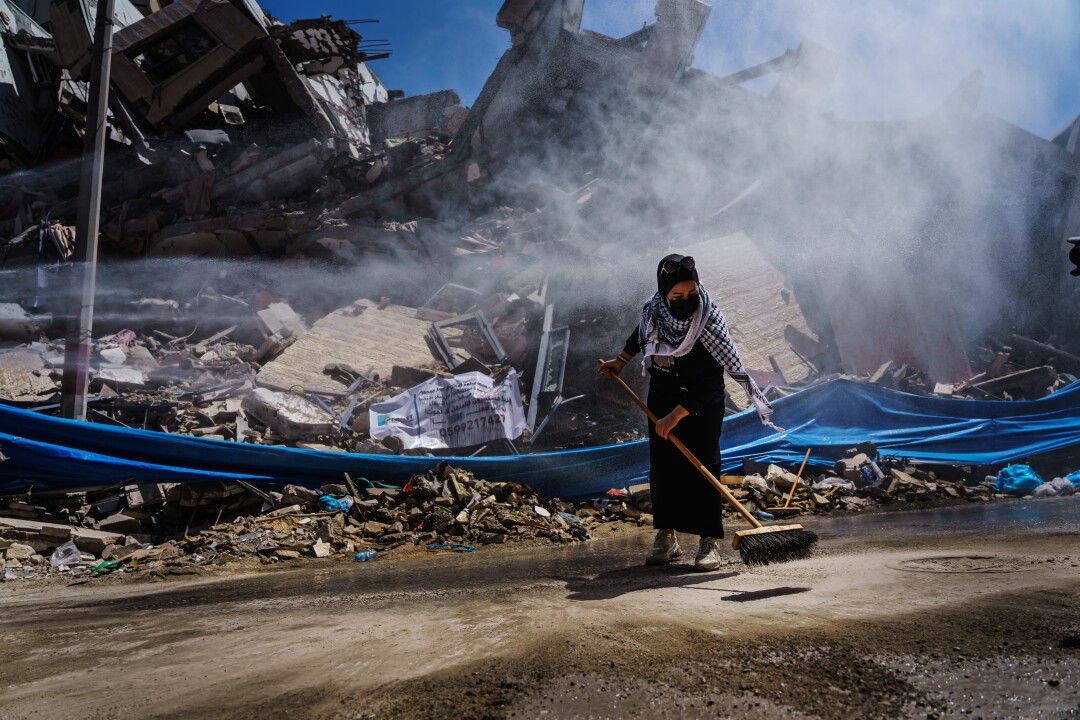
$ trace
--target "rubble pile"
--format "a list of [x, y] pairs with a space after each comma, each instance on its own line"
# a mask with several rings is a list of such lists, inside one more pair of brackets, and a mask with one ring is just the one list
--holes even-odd
[[0, 497], [0, 574], [5, 579], [38, 578], [57, 573], [78, 577], [107, 573], [138, 573], [154, 580], [172, 575], [201, 574], [205, 568], [250, 559], [266, 564], [302, 558], [351, 558], [358, 552], [461, 550], [483, 545], [507, 543], [571, 543], [587, 540], [598, 525], [617, 522], [650, 525], [647, 492], [614, 491], [600, 500], [575, 503], [543, 499], [524, 484], [486, 482], [443, 461], [399, 489], [360, 479], [314, 489], [294, 485], [274, 490], [239, 482], [171, 485], [141, 484], [108, 491]]
[[[153, 4], [117, 0], [93, 353], [89, 421], [219, 440], [363, 453], [429, 453], [394, 438], [373, 441], [370, 408], [428, 381], [477, 371], [496, 379], [515, 371], [527, 420], [519, 437], [446, 449], [457, 454], [521, 452], [643, 439], [646, 421], [614, 385], [596, 374], [596, 359], [617, 353], [651, 290], [653, 257], [674, 248], [692, 255], [726, 315], [748, 371], [772, 399], [839, 376], [911, 393], [973, 399], [1034, 399], [1053, 392], [1080, 376], [1073, 316], [1005, 278], [1036, 277], [1047, 297], [1064, 298], [1051, 247], [1078, 214], [1080, 185], [1039, 176], [1080, 177], [1075, 141], [1078, 119], [1049, 142], [976, 112], [979, 82], [949, 100], [950, 111], [903, 123], [850, 123], [821, 112], [840, 60], [810, 40], [761, 65], [719, 78], [690, 66], [711, 10], [699, 0], [663, 0], [655, 22], [620, 40], [582, 28], [581, 1], [525, 0], [504, 3], [494, 19], [512, 42], [470, 109], [450, 90], [410, 98], [383, 85], [369, 65], [383, 59], [347, 22], [324, 17], [284, 23], [265, 14], [253, 0], [188, 0]], [[86, 129], [89, 5], [9, 2], [7, 97], [0, 125], [0, 303], [0, 400], [56, 414], [78, 195], [76, 161]], [[1008, 266], [990, 304], [973, 300], [956, 267], [970, 238]], [[990, 234], [975, 220], [1015, 206], [1020, 187], [1041, 216], [1028, 232]], [[1000, 180], [958, 197], [926, 179], [970, 175]], [[770, 72], [781, 78], [767, 98], [746, 90], [743, 83]], [[933, 188], [933, 197], [897, 195], [896, 188]], [[949, 158], [962, 158], [979, 173], [957, 173]], [[1019, 267], [1011, 244], [1034, 248]], [[730, 410], [747, 408], [738, 390], [726, 399]], [[645, 383], [632, 371], [625, 378], [641, 395]], [[856, 283], [825, 282], [841, 270]]]
[[[368, 64], [389, 57], [389, 52], [370, 52], [351, 22], [321, 18], [285, 24], [265, 14], [256, 3], [219, 0], [184, 0], [163, 6], [119, 0], [116, 5], [103, 239], [107, 250], [138, 255], [177, 254], [284, 254], [289, 243], [319, 225], [318, 215], [342, 204], [352, 217], [363, 215], [362, 203], [346, 201], [370, 191], [388, 201], [410, 187], [388, 187], [409, 174], [428, 179], [439, 175], [428, 167], [445, 156], [449, 141], [468, 114], [451, 90], [411, 99], [383, 85]], [[24, 170], [0, 181], [0, 234], [7, 239], [1, 255], [5, 264], [44, 255], [53, 262], [70, 255], [68, 226], [75, 217], [77, 190], [68, 159], [81, 149], [91, 48], [86, 29], [96, 21], [88, 7], [58, 3], [18, 3], [9, 8], [20, 35], [37, 38], [41, 50], [12, 58], [18, 70], [6, 80], [13, 97], [36, 99], [11, 103], [1, 131], [6, 139], [0, 153], [7, 170]], [[15, 39], [5, 32], [4, 45]]]
[[[948, 504], [955, 501], [986, 502], [1014, 497], [1050, 497], [1071, 494], [1080, 488], [1080, 472], [1044, 484], [1027, 466], [1015, 465], [1004, 469], [1001, 476], [987, 475], [979, 476], [978, 468], [966, 466], [915, 464], [901, 458], [881, 457], [872, 443], [865, 443], [846, 452], [830, 471], [805, 478], [776, 465], [768, 465], [743, 476], [741, 486], [733, 490], [734, 495], [752, 511], [779, 518], [801, 513], [820, 514], [839, 510], [856, 511], [907, 504], [924, 505]], [[1017, 468], [1025, 468], [1029, 482], [1015, 486], [1001, 481]]]
[[[702, 265], [731, 271], [714, 289], [745, 275], [764, 295], [736, 292], [720, 299], [752, 375], [774, 398], [830, 377], [854, 375], [907, 392], [982, 399], [1039, 397], [1080, 374], [1080, 361], [1041, 329], [972, 351], [972, 342], [944, 341], [957, 333], [948, 313], [921, 312], [912, 328], [941, 316], [937, 347], [902, 358], [909, 329], [891, 321], [867, 326], [829, 285], [810, 292], [797, 279], [824, 276], [836, 263], [829, 246], [790, 253], [775, 238], [834, 236], [822, 230], [792, 232], [785, 219], [828, 216], [791, 208], [795, 198], [811, 207], [832, 206], [807, 189], [822, 187], [828, 198], [847, 197], [854, 208], [838, 208], [857, 243], [857, 227], [893, 227], [894, 204], [827, 190], [813, 163], [779, 164], [770, 177], [744, 174], [765, 164], [753, 153], [785, 146], [785, 127], [821, 126], [817, 143], [828, 158], [863, 134], [816, 111], [831, 85], [838, 58], [810, 41], [764, 64], [721, 79], [687, 66], [711, 11], [697, 0], [664, 0], [656, 22], [621, 40], [581, 28], [580, 3], [544, 0], [505, 3], [494, 18], [513, 42], [471, 109], [451, 90], [410, 97], [385, 87], [369, 66], [388, 57], [364, 42], [351, 23], [325, 17], [281, 23], [250, 0], [185, 0], [164, 5], [118, 0], [102, 225], [102, 254], [111, 260], [255, 258], [287, 268], [402, 269], [395, 289], [364, 287], [343, 298], [350, 276], [341, 273], [319, 291], [340, 302], [316, 302], [274, 286], [136, 297], [115, 311], [145, 319], [135, 330], [142, 369], [99, 341], [99, 385], [124, 398], [96, 411], [124, 424], [242, 440], [278, 441], [253, 425], [242, 403], [201, 414], [149, 400], [162, 392], [188, 393], [258, 375], [248, 387], [218, 392], [215, 402], [243, 396], [257, 388], [302, 395], [325, 415], [288, 439], [352, 450], [364, 437], [348, 430], [376, 389], [374, 382], [328, 388], [313, 398], [295, 366], [264, 374], [264, 369], [313, 326], [361, 298], [413, 309], [412, 317], [431, 323], [482, 311], [505, 352], [505, 360], [468, 353], [489, 368], [510, 363], [526, 381], [524, 401], [533, 402], [530, 385], [547, 362], [566, 371], [543, 378], [543, 409], [530, 421], [526, 440], [543, 428], [554, 447], [640, 437], [645, 423], [617, 393], [596, 385], [595, 357], [617, 352], [648, 290], [648, 272], [589, 291], [599, 277], [624, 272], [623, 259], [673, 243], [692, 249]], [[30, 279], [0, 299], [0, 398], [51, 403], [67, 296], [77, 192], [72, 164], [84, 131], [89, 58], [87, 7], [57, 2], [15, 2], [3, 43], [13, 47], [8, 111], [0, 122], [0, 160], [10, 172], [0, 179], [0, 268]], [[458, 362], [434, 353], [423, 363], [405, 357], [381, 368], [328, 357], [392, 391], [458, 368]], [[1063, 172], [1073, 172], [1059, 139], [1032, 145], [1026, 136], [1018, 166], [1042, 167], [1027, 156], [1050, 154]], [[928, 159], [941, 154], [885, 133], [869, 146]], [[765, 100], [740, 85], [766, 71], [781, 73], [781, 90]], [[956, 143], [955, 122], [976, 123], [961, 113], [942, 136], [934, 118], [925, 121], [924, 143]], [[1010, 166], [1001, 190], [1051, 186], [1026, 179]], [[866, 316], [892, 317], [903, 304], [884, 291], [873, 293], [885, 307]], [[449, 340], [479, 348], [489, 341], [479, 330]], [[685, 192], [693, 160], [705, 164], [695, 192]], [[863, 188], [861, 162], [836, 178]], [[277, 304], [296, 312], [252, 325]], [[699, 117], [740, 118], [734, 123], [691, 124]], [[550, 343], [564, 326], [574, 342]], [[188, 373], [174, 388], [160, 378]], [[987, 143], [981, 123], [969, 135]], [[875, 339], [880, 324], [896, 337]], [[730, 397], [731, 409], [744, 409], [743, 398]], [[590, 408], [569, 402], [588, 395]]]
[[[594, 341], [572, 350], [564, 341], [556, 357], [544, 344], [545, 298], [549, 288], [545, 271], [526, 262], [514, 262], [498, 280], [474, 288], [447, 282], [426, 294], [424, 302], [403, 306], [386, 296], [338, 305], [342, 296], [349, 297], [348, 285], [326, 289], [326, 297], [297, 292], [297, 309], [261, 277], [222, 276], [227, 292], [204, 283], [195, 294], [144, 298], [133, 290], [101, 305], [101, 328], [120, 327], [93, 341], [90, 372], [90, 421], [224, 440], [374, 453], [403, 452], [399, 443], [373, 443], [368, 436], [368, 409], [372, 403], [384, 401], [426, 380], [476, 370], [499, 378], [512, 366], [523, 380], [523, 404], [538, 406], [524, 441], [532, 446], [537, 425], [547, 425], [548, 448], [599, 444], [641, 437], [641, 418], [625, 409], [624, 399], [600, 400], [588, 408], [570, 405], [549, 424], [543, 418], [554, 415], [564, 380], [567, 395], [591, 391], [596, 383]], [[0, 401], [55, 414], [64, 360], [62, 326], [47, 315], [31, 314], [15, 303], [0, 303]], [[508, 211], [486, 223], [475, 223], [474, 237], [505, 237], [510, 223], [532, 222]], [[568, 372], [529, 396], [540, 363], [556, 363], [575, 358]]]
[[1042, 342], [1014, 334], [1006, 340], [993, 338], [987, 340], [979, 349], [973, 360], [984, 368], [965, 381], [957, 383], [938, 383], [926, 372], [902, 363], [887, 362], [866, 379], [870, 383], [915, 394], [968, 399], [1031, 400], [1043, 397], [1076, 381], [1080, 374], [1080, 358], [1047, 342]]

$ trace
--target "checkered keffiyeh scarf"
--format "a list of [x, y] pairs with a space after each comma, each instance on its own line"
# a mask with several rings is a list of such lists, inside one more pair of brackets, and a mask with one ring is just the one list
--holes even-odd
[[677, 319], [671, 313], [661, 294], [657, 292], [644, 306], [638, 329], [638, 339], [645, 357], [673, 358], [687, 355], [699, 339], [730, 377], [742, 387], [757, 411], [762, 423], [780, 431], [770, 420], [774, 409], [744, 367], [729, 333], [725, 318], [703, 287], [699, 284], [700, 302], [693, 316], [684, 320]]

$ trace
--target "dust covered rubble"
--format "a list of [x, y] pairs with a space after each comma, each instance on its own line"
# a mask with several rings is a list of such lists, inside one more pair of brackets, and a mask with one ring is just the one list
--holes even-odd
[[[402, 305], [385, 296], [354, 301], [331, 310], [338, 298], [284, 297], [270, 290], [262, 279], [226, 278], [228, 293], [206, 284], [189, 294], [155, 298], [120, 295], [125, 308], [112, 323], [117, 330], [100, 336], [91, 344], [89, 421], [229, 441], [370, 453], [403, 453], [403, 445], [392, 437], [380, 444], [369, 437], [369, 408], [431, 378], [475, 369], [499, 379], [512, 366], [521, 378], [525, 407], [538, 402], [537, 423], [552, 414], [545, 436], [546, 447], [566, 447], [642, 438], [641, 420], [627, 408], [625, 400], [600, 398], [589, 407], [569, 404], [559, 411], [552, 394], [529, 396], [541, 355], [545, 316], [546, 273], [519, 262], [509, 276], [484, 292], [450, 282], [412, 305]], [[64, 341], [57, 325], [36, 325], [31, 340], [21, 328], [19, 337], [0, 342], [0, 401], [56, 415], [64, 360]], [[591, 339], [579, 348], [564, 349], [569, 364], [562, 395], [569, 397], [593, 393], [596, 381]], [[528, 431], [523, 444], [537, 447]], [[110, 304], [98, 308], [109, 318]], [[433, 346], [437, 327], [440, 350]]]
[[[349, 375], [372, 379], [344, 396], [353, 380], [320, 395], [303, 386], [272, 387], [253, 379], [319, 321], [352, 305], [358, 296], [380, 303], [384, 297], [429, 319], [446, 305], [459, 314], [483, 308], [527, 385], [541, 341], [545, 311], [555, 305], [553, 324], [573, 331], [564, 396], [588, 395], [590, 408], [570, 404], [552, 416], [545, 441], [556, 448], [642, 438], [645, 423], [623, 396], [596, 381], [595, 353], [614, 353], [635, 320], [637, 291], [582, 298], [580, 276], [620, 275], [620, 258], [639, 248], [717, 237], [699, 218], [721, 216], [714, 206], [694, 206], [694, 193], [667, 193], [686, 182], [647, 184], [659, 197], [649, 203], [613, 178], [638, 175], [636, 143], [663, 154], [668, 141], [647, 131], [662, 126], [683, 143], [742, 144], [735, 130], [717, 139], [679, 123], [689, 97], [699, 107], [718, 105], [747, 121], [806, 109], [781, 92], [764, 107], [726, 80], [672, 62], [692, 55], [710, 11], [701, 3], [674, 1], [629, 43], [583, 29], [572, 5], [543, 0], [507, 4], [495, 17], [514, 43], [470, 109], [451, 90], [408, 98], [384, 86], [369, 66], [387, 54], [365, 52], [349, 23], [324, 17], [285, 24], [263, 14], [256, 3], [190, 0], [164, 7], [120, 1], [118, 7], [114, 113], [105, 175], [102, 244], [104, 258], [136, 261], [134, 276], [162, 272], [152, 259], [255, 258], [287, 269], [405, 267], [414, 284], [394, 293], [366, 290], [323, 303], [275, 287], [220, 288], [216, 278], [188, 295], [127, 296], [113, 310], [129, 322], [109, 325], [108, 301], [97, 308], [98, 341], [93, 420], [247, 442], [305, 444], [382, 453], [365, 435], [366, 407], [424, 378], [453, 371], [438, 357], [371, 375], [366, 366], [350, 365]], [[0, 305], [0, 398], [28, 405], [55, 404], [67, 268], [74, 245], [75, 187], [68, 157], [82, 142], [88, 54], [81, 5], [37, 5], [16, 19], [22, 44], [32, 37], [47, 87], [13, 94], [12, 104], [53, 93], [59, 100], [35, 106], [39, 127], [61, 127], [24, 147], [5, 144], [0, 192], [0, 268], [24, 271], [9, 278]], [[903, 391], [957, 398], [1026, 399], [1044, 396], [1076, 379], [1080, 358], [1057, 346], [1051, 331], [987, 340], [971, 354], [972, 372], [943, 381], [907, 359], [855, 375], [828, 323], [816, 322], [818, 338], [775, 318], [767, 333], [785, 342], [736, 338], [757, 364], [750, 371], [772, 399], [834, 377], [850, 376]], [[134, 57], [124, 48], [143, 47], [150, 32], [165, 39], [190, 31], [193, 22], [210, 37], [246, 38], [215, 50], [213, 62], [154, 66], [152, 51]], [[772, 65], [812, 95], [828, 91], [836, 58], [808, 41]], [[319, 419], [285, 433], [243, 406], [256, 387], [303, 396], [303, 413]], [[805, 319], [829, 319], [827, 308], [789, 287], [792, 277], [825, 275], [782, 266], [770, 255], [777, 297], [808, 305]], [[443, 284], [464, 287], [472, 301], [431, 297]], [[675, 224], [641, 222], [657, 201]], [[701, 192], [713, 203], [740, 182], [723, 174], [725, 191]], [[540, 158], [561, 173], [519, 172]], [[515, 92], [544, 76], [553, 92]], [[1056, 139], [1023, 146], [1023, 153], [1057, 150]], [[776, 354], [787, 354], [802, 376], [785, 375]], [[802, 255], [818, 265], [831, 260], [814, 248]], [[301, 321], [276, 322], [283, 304]], [[239, 79], [234, 87], [217, 88], [219, 74]], [[571, 287], [545, 286], [549, 271]], [[615, 147], [594, 141], [611, 135], [626, 139]], [[740, 298], [724, 298], [725, 312], [739, 310]], [[737, 392], [727, 398], [731, 410], [745, 409]], [[768, 227], [750, 245], [767, 246]], [[744, 263], [742, 252], [723, 263]], [[596, 107], [620, 108], [611, 117]]]
[[524, 484], [483, 481], [442, 461], [401, 488], [345, 477], [342, 484], [311, 489], [294, 485], [276, 489], [232, 482], [175, 485], [139, 484], [112, 491], [40, 494], [0, 497], [0, 573], [4, 580], [45, 579], [79, 581], [106, 576], [127, 576], [153, 581], [181, 575], [200, 575], [214, 568], [247, 567], [323, 558], [352, 561], [356, 554], [374, 550], [375, 556], [462, 551], [493, 544], [515, 543], [564, 545], [589, 540], [598, 526], [614, 523], [650, 525], [647, 493], [614, 492], [594, 501], [567, 502], [543, 499]]
[[[628, 308], [583, 308], [557, 300], [544, 270], [524, 264], [485, 292], [452, 283], [405, 306], [385, 297], [357, 300], [326, 313], [324, 299], [280, 296], [257, 278], [222, 292], [207, 284], [190, 295], [153, 298], [126, 296], [120, 329], [96, 338], [91, 359], [91, 421], [223, 440], [373, 453], [404, 452], [392, 438], [384, 444], [369, 439], [368, 408], [435, 376], [450, 377], [456, 369], [449, 362], [495, 375], [512, 365], [522, 379], [523, 404], [528, 407], [544, 334], [545, 310], [555, 305], [572, 323], [562, 396], [590, 396], [589, 406], [568, 404], [556, 414], [549, 397], [538, 417], [549, 411], [554, 418], [540, 447], [571, 447], [644, 438], [644, 421], [621, 393], [596, 380], [595, 355], [619, 344], [623, 330], [634, 323]], [[871, 375], [854, 376], [828, 372], [825, 363], [798, 383], [762, 386], [772, 400], [840, 376], [904, 392], [960, 399], [1038, 399], [1076, 380], [1058, 367], [1080, 372], [1070, 354], [1050, 344], [1015, 335], [1005, 341], [988, 340], [978, 356], [986, 366], [966, 383], [942, 384], [912, 366], [890, 362]], [[56, 414], [65, 344], [58, 327], [9, 303], [14, 322], [0, 326], [0, 401]], [[505, 354], [496, 358], [475, 319], [445, 332], [451, 357], [432, 350], [430, 338], [436, 322], [481, 315]], [[742, 410], [740, 393], [728, 394], [729, 410]], [[394, 344], [372, 349], [387, 332], [395, 337]]]
[[1080, 488], [1080, 473], [1057, 468], [1060, 476], [1048, 484], [1032, 479], [1018, 489], [998, 479], [1022, 467], [1033, 478], [1038, 477], [1026, 465], [980, 466], [912, 462], [899, 457], [882, 457], [873, 443], [864, 443], [848, 450], [826, 471], [808, 465], [802, 475], [777, 465], [745, 461], [744, 475], [729, 477], [739, 485], [733, 488], [733, 494], [750, 511], [762, 519], [782, 518], [804, 513], [817, 514], [844, 511], [930, 507], [961, 502], [985, 502], [1020, 497], [1052, 497], [1071, 494]]

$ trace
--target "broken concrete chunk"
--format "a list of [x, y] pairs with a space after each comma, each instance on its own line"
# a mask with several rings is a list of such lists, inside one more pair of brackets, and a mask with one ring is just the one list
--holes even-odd
[[348, 452], [345, 449], [335, 446], [322, 443], [298, 442], [295, 447], [304, 449], [325, 452]]
[[142, 529], [142, 525], [140, 521], [136, 519], [120, 513], [118, 513], [106, 518], [98, 523], [98, 527], [101, 531], [117, 533], [123, 535], [130, 533], [139, 533]]
[[12, 544], [4, 551], [4, 555], [7, 560], [13, 560], [28, 561], [38, 552], [32, 547], [18, 542]]
[[0, 339], [25, 341], [35, 339], [41, 331], [51, 323], [51, 318], [43, 316], [32, 316], [16, 303], [0, 303]]
[[118, 544], [122, 542], [125, 534], [113, 532], [94, 530], [86, 528], [74, 528], [72, 539], [80, 551], [92, 553], [99, 556], [108, 545]]
[[862, 468], [870, 466], [870, 459], [865, 453], [858, 453], [854, 457], [848, 458], [843, 458], [836, 461], [835, 466], [836, 472], [849, 481], [858, 483], [863, 481]]
[[100, 349], [98, 353], [105, 363], [111, 365], [123, 365], [127, 358], [127, 355], [123, 348], [117, 347]]
[[[352, 452], [359, 454], [377, 454], [379, 455], [394, 454], [390, 449], [378, 442], [368, 439], [356, 443]], [[365, 425], [364, 432], [368, 431]]]
[[271, 429], [274, 433], [288, 440], [300, 440], [319, 435], [331, 434], [337, 426], [336, 420], [314, 403], [298, 395], [270, 390], [266, 388], [257, 388], [244, 398], [242, 406], [244, 411]]
[[165, 501], [166, 486], [161, 484], [147, 483], [138, 483], [140, 484], [126, 486], [122, 489], [125, 495], [128, 508], [135, 510], [150, 506], [159, 505]]
[[803, 484], [799, 477], [792, 473], [776, 465], [769, 465], [765, 480], [772, 483], [779, 490], [785, 492], [789, 491], [794, 485]]
[[145, 371], [152, 371], [158, 368], [158, 364], [155, 358], [147, 348], [140, 346], [131, 346], [126, 349], [126, 364], [130, 365]]
[[929, 484], [907, 473], [892, 467], [889, 472], [891, 478], [886, 492], [891, 495], [910, 490], [921, 491], [927, 491]]
[[146, 387], [147, 379], [143, 371], [137, 368], [120, 365], [104, 365], [93, 371], [93, 386], [100, 388], [103, 383], [117, 390], [137, 390]]
[[415, 137], [425, 135], [441, 129], [448, 129], [451, 120], [463, 109], [458, 94], [450, 89], [423, 95], [418, 95], [390, 102], [373, 105], [368, 108], [368, 118], [371, 128], [372, 141], [376, 143], [389, 138]]
[[305, 506], [314, 505], [318, 500], [320, 493], [305, 487], [293, 485], [286, 485], [281, 492], [283, 502], [288, 505], [294, 505]]
[[258, 312], [257, 317], [261, 328], [266, 335], [278, 335], [284, 338], [298, 337], [308, 330], [301, 317], [286, 303], [272, 303], [265, 309]]
[[270, 518], [283, 517], [285, 516], [298, 514], [302, 513], [302, 507], [299, 505], [292, 505], [275, 510], [266, 514], [262, 517]]

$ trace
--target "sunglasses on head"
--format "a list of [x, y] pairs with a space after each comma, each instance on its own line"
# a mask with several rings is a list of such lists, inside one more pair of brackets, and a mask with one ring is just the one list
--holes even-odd
[[678, 260], [665, 260], [661, 266], [661, 274], [668, 274], [677, 272], [681, 269], [686, 270], [692, 270], [696, 267], [694, 257], [688, 256]]

